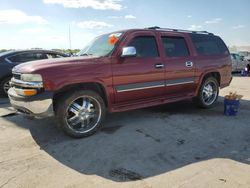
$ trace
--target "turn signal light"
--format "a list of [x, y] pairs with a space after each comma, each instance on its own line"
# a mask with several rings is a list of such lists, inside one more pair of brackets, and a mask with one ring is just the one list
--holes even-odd
[[37, 90], [35, 89], [15, 89], [15, 90], [18, 95], [27, 96], [33, 96], [37, 94]]
[[37, 90], [33, 89], [29, 89], [31, 90], [24, 90], [23, 92], [25, 97], [26, 96], [32, 96], [37, 94]]

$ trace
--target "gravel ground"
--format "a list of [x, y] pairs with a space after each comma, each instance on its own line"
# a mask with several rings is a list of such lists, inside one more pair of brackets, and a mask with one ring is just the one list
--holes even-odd
[[[249, 121], [250, 109], [250, 77], [243, 77], [235, 76], [231, 86], [221, 91], [219, 100], [215, 108], [207, 110], [202, 110], [195, 107], [190, 101], [186, 101], [150, 108], [108, 115], [107, 119], [102, 130], [95, 135], [84, 139], [73, 139], [66, 136], [56, 128], [54, 118], [39, 120], [31, 120], [19, 115], [10, 107], [7, 99], [0, 98], [0, 187], [54, 187], [137, 187], [189, 187], [193, 188], [198, 187], [250, 187], [250, 125]], [[240, 115], [233, 117], [223, 116], [223, 96], [230, 91], [236, 91], [244, 96], [241, 105]]]

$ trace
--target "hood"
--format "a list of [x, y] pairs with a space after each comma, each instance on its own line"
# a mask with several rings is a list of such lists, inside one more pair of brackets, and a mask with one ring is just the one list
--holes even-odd
[[33, 73], [39, 70], [46, 69], [54, 67], [69, 65], [79, 64], [90, 64], [94, 62], [100, 58], [94, 57], [89, 57], [83, 56], [85, 57], [70, 57], [62, 58], [50, 59], [34, 61], [29, 62], [18, 65], [13, 68], [13, 72], [24, 73]]

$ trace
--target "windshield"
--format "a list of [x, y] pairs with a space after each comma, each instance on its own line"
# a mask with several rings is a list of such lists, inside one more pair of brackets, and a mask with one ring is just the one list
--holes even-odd
[[107, 34], [100, 36], [96, 38], [83, 48], [78, 54], [80, 56], [98, 56], [98, 57], [102, 56], [106, 56], [110, 54], [113, 50], [117, 43], [121, 37], [122, 33], [115, 33], [111, 34]]

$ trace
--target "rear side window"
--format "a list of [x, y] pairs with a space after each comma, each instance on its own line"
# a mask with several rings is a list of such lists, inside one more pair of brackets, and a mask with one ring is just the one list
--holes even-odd
[[165, 55], [169, 57], [182, 57], [189, 56], [189, 51], [186, 43], [184, 38], [182, 37], [162, 37], [162, 40], [165, 52]]
[[22, 63], [30, 61], [45, 59], [46, 59], [48, 58], [44, 55], [46, 54], [40, 53], [22, 53], [24, 54], [20, 54], [12, 56], [8, 58], [11, 62], [18, 63]]
[[159, 55], [157, 45], [155, 38], [156, 37], [150, 36], [142, 36], [132, 39], [128, 46], [132, 46], [136, 48], [137, 53], [137, 57], [159, 57]]
[[213, 35], [195, 34], [190, 34], [192, 40], [196, 49], [197, 53], [200, 55], [228, 55], [229, 53], [229, 52], [226, 46], [222, 40], [218, 37]]

